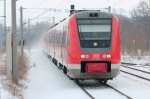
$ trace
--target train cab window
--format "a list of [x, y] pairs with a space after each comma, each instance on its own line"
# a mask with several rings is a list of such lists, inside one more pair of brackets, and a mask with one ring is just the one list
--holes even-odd
[[81, 40], [110, 40], [111, 25], [79, 25], [78, 28], [79, 28], [80, 36]]
[[112, 32], [111, 25], [111, 19], [105, 20], [107, 19], [103, 20], [99, 19], [101, 20], [78, 20], [78, 30], [79, 34], [80, 42], [81, 47], [88, 48], [107, 48], [111, 46], [111, 30]]

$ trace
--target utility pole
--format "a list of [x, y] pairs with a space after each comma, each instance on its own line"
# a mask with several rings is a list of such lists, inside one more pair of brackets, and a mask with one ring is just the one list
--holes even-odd
[[108, 12], [111, 13], [111, 6], [108, 6]]
[[55, 24], [55, 17], [51, 17], [53, 18], [53, 27]]
[[17, 47], [16, 32], [16, 0], [11, 0], [11, 17], [12, 15], [11, 20], [11, 26], [12, 40], [12, 74], [13, 82], [18, 83], [18, 72], [17, 57]]
[[4, 31], [3, 38], [4, 36], [3, 41], [3, 47], [6, 47], [6, 32], [7, 34], [6, 25], [6, 0], [4, 0]]
[[23, 9], [24, 8], [20, 7], [20, 26], [21, 38], [21, 56], [23, 56]]
[[28, 17], [28, 34], [29, 38], [28, 36], [28, 43], [29, 53], [30, 55], [30, 47], [31, 39], [30, 26], [30, 19]]

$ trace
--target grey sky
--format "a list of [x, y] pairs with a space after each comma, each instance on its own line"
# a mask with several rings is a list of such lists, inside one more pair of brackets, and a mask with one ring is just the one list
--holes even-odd
[[[109, 6], [112, 6], [112, 8], [122, 8], [128, 11], [129, 10], [130, 10], [136, 6], [140, 0], [18, 0], [17, 3], [17, 20], [19, 20], [19, 7], [22, 6], [25, 8], [54, 8], [63, 9], [67, 9], [71, 6], [68, 5], [74, 4], [76, 8], [76, 9], [91, 8], [105, 8]], [[27, 18], [27, 17], [32, 18], [39, 14], [43, 12], [42, 10], [37, 10], [39, 11], [34, 10], [30, 11], [24, 11], [24, 17]], [[11, 12], [11, 0], [7, 0], [7, 22], [8, 20], [7, 24], [10, 25], [11, 14], [10, 10]], [[4, 9], [0, 9], [0, 12], [2, 12], [0, 15], [2, 15], [3, 11], [2, 10]], [[56, 13], [55, 15], [57, 15]]]

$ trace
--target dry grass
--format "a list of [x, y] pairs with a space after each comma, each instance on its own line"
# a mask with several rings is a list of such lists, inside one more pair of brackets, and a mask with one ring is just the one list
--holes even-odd
[[[6, 75], [6, 67], [5, 69], [6, 65], [6, 59], [2, 60], [1, 61], [5, 64], [1, 65], [3, 64], [0, 64], [0, 75]], [[6, 54], [6, 49], [4, 48], [0, 48], [0, 56], [4, 54]]]
[[26, 56], [25, 55], [23, 56], [19, 55], [18, 57], [18, 61], [19, 75], [19, 80], [26, 80], [26, 74], [28, 70], [28, 66], [30, 66], [26, 63], [28, 63], [27, 59], [28, 60]]
[[6, 53], [6, 48], [0, 48], [0, 55], [2, 53]]
[[23, 93], [23, 89], [22, 86], [17, 85], [13, 83], [6, 79], [3, 79], [2, 82], [3, 88], [8, 91], [8, 92], [12, 94], [13, 97], [16, 97], [20, 99], [24, 99], [23, 95], [22, 91]]
[[4, 67], [0, 67], [0, 75], [6, 75], [6, 68]]
[[[24, 55], [25, 56], [21, 56], [18, 52], [17, 60], [18, 58], [18, 67], [19, 75], [18, 82], [17, 84], [13, 82], [11, 82], [7, 79], [6, 74], [6, 70], [5, 66], [6, 67], [5, 65], [3, 68], [0, 68], [0, 75], [4, 75], [5, 76], [1, 81], [4, 89], [8, 91], [8, 92], [12, 94], [13, 97], [18, 97], [20, 99], [24, 99], [23, 92], [24, 89], [27, 88], [26, 84], [24, 84], [28, 81], [26, 75], [28, 71], [30, 68], [30, 66], [28, 62], [28, 58]], [[0, 52], [6, 53], [5, 52], [4, 50], [0, 50]]]

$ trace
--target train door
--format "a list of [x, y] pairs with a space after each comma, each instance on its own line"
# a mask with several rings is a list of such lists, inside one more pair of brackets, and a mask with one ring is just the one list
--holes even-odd
[[61, 49], [61, 50], [62, 64], [65, 65], [66, 65], [65, 59], [66, 55], [65, 56], [66, 50], [66, 33], [67, 29], [66, 31], [66, 25], [64, 25], [63, 27], [63, 31], [62, 42], [61, 46], [62, 44]]
[[63, 26], [63, 32], [62, 39], [61, 44], [62, 42], [61, 47], [61, 53], [62, 65], [63, 63], [63, 58], [64, 46], [65, 33], [65, 26]]

